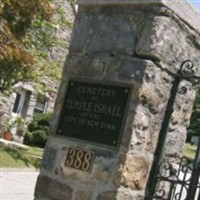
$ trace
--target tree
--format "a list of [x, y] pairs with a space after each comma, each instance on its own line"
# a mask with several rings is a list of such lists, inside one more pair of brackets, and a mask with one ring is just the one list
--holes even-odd
[[56, 21], [52, 21], [52, 17], [55, 12], [50, 0], [0, 0], [0, 92], [9, 91], [16, 83], [21, 82], [27, 82], [31, 81], [35, 82], [39, 81], [42, 74], [41, 72], [45, 73], [48, 76], [52, 76], [57, 79], [59, 78], [59, 73], [55, 62], [48, 58], [48, 53], [49, 49], [54, 45], [56, 40], [54, 37], [55, 25]]
[[27, 52], [22, 43], [18, 40], [16, 38], [9, 28], [8, 24], [6, 20], [1, 19], [0, 42], [0, 92], [4, 92], [5, 90], [9, 90], [13, 85], [20, 81], [26, 81], [32, 78], [31, 69], [32, 71], [33, 65], [33, 59], [32, 55]]

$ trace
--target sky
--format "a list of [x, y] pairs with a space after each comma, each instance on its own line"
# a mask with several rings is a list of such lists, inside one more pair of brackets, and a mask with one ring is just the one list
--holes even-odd
[[194, 8], [195, 6], [200, 12], [200, 0], [188, 0], [192, 5], [193, 3]]

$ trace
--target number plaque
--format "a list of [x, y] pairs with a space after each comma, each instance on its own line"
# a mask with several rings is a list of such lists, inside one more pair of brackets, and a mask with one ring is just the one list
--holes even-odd
[[69, 148], [67, 154], [65, 162], [65, 166], [68, 167], [87, 172], [91, 173], [94, 157], [94, 152], [93, 152], [86, 150], [74, 148]]

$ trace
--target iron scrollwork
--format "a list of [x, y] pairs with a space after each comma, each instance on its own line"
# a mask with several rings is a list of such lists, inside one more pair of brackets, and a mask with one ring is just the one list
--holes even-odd
[[181, 65], [180, 69], [180, 73], [181, 77], [185, 78], [192, 77], [192, 78], [194, 77], [196, 72], [197, 72], [197, 69], [194, 65], [191, 60], [188, 60], [184, 61]]
[[197, 65], [195, 66], [191, 60], [187, 60], [185, 61], [184, 61], [181, 65], [180, 69], [178, 73], [181, 78], [187, 80], [193, 84], [194, 85], [199, 83], [200, 81], [200, 76], [198, 76], [196, 75], [198, 71], [198, 69]]
[[[170, 199], [177, 200], [185, 200], [186, 196], [185, 194], [187, 194], [189, 189], [190, 182], [192, 177], [191, 174], [192, 174], [191, 161], [184, 157], [183, 157], [177, 165], [176, 169], [172, 164], [168, 162], [163, 160], [160, 165], [159, 168], [159, 172], [157, 176], [156, 186], [156, 190], [153, 196], [154, 199], [159, 199], [166, 200]], [[199, 183], [197, 187], [199, 188]]]
[[[195, 66], [194, 65], [192, 61], [191, 60], [187, 60], [183, 62], [180, 67], [180, 70], [179, 70], [177, 75], [179, 76], [181, 80], [186, 80], [193, 84], [194, 85], [198, 83], [199, 83], [200, 79], [200, 77], [195, 76], [195, 75], [197, 72], [197, 67]], [[186, 94], [188, 90], [188, 87], [185, 85], [181, 85], [183, 86], [179, 86], [178, 90], [176, 91], [180, 94]]]
[[[145, 200], [153, 200], [157, 199], [168, 200], [190, 200], [190, 195], [194, 195], [196, 190], [200, 191], [199, 174], [200, 176], [200, 165], [196, 170], [190, 166], [195, 166], [195, 162], [199, 162], [200, 148], [200, 138], [199, 141], [199, 145], [198, 156], [196, 156], [195, 161], [191, 164], [189, 159], [182, 158], [178, 166], [174, 168], [172, 164], [163, 160], [163, 150], [165, 143], [169, 125], [171, 116], [173, 112], [173, 106], [175, 102], [176, 94], [184, 94], [188, 91], [188, 87], [196, 84], [200, 81], [200, 77], [196, 76], [197, 69], [194, 65], [191, 60], [185, 60], [181, 65], [175, 77], [171, 90], [170, 95], [162, 124], [160, 131], [157, 145], [154, 156], [154, 160], [152, 166], [147, 185], [148, 188], [146, 192]], [[195, 190], [191, 184], [195, 185]], [[188, 81], [188, 85], [184, 85]], [[198, 198], [200, 199], [200, 193]], [[183, 83], [182, 85], [179, 83]]]

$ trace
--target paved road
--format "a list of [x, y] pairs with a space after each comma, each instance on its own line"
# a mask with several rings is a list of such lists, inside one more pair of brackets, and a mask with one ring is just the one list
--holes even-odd
[[38, 172], [34, 170], [26, 170], [28, 169], [22, 170], [17, 170], [19, 169], [14, 170], [4, 169], [0, 169], [0, 200], [33, 200], [33, 196], [36, 180], [39, 173], [40, 172]]

